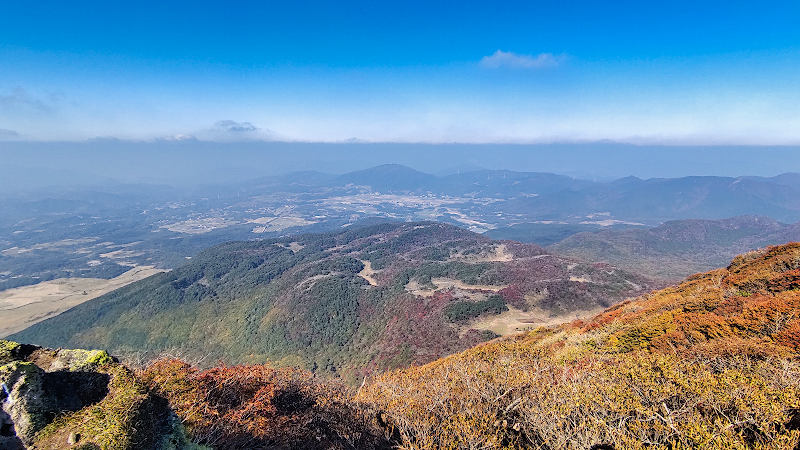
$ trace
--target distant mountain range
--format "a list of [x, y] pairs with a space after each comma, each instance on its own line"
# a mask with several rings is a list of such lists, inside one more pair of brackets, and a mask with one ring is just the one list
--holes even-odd
[[793, 241], [800, 241], [800, 222], [791, 225], [783, 224], [764, 216], [741, 216], [717, 221], [698, 219], [671, 221], [654, 228], [644, 229], [619, 229], [577, 233], [547, 247], [548, 251], [589, 261], [605, 261], [621, 268], [668, 281], [676, 281], [692, 274], [707, 271], [725, 264], [736, 255], [771, 245], [780, 245]]
[[[611, 182], [594, 182], [556, 174], [497, 170], [460, 170], [445, 176], [426, 174], [401, 165], [385, 165], [339, 175], [308, 171], [219, 185], [206, 185], [188, 191], [167, 186], [114, 184], [43, 190], [0, 200], [0, 290], [66, 277], [114, 278], [136, 264], [171, 270], [207, 247], [228, 241], [276, 238], [302, 233], [333, 231], [370, 218], [404, 221], [428, 220], [456, 225], [498, 239], [516, 239], [548, 246], [579, 232], [614, 229], [653, 227], [672, 220], [717, 220], [743, 215], [762, 215], [786, 224], [800, 221], [800, 175], [789, 173], [773, 177], [694, 177], [642, 180], [632, 176]], [[718, 259], [698, 267], [703, 270], [723, 260]], [[666, 275], [671, 279], [684, 273], [674, 272]], [[725, 251], [726, 259], [738, 250]]]
[[649, 228], [642, 225], [616, 224], [600, 227], [596, 224], [576, 224], [545, 221], [546, 222], [521, 223], [489, 230], [483, 234], [494, 239], [503, 240], [512, 240], [525, 243], [533, 243], [545, 247], [563, 240], [575, 234], [583, 232], [594, 232], [600, 230], [614, 230], [634, 228]]
[[337, 176], [313, 171], [305, 171], [251, 180], [244, 183], [248, 190], [264, 190], [297, 192], [318, 189], [330, 189], [362, 187], [372, 192], [389, 193], [428, 193], [440, 195], [503, 198], [519, 195], [537, 195], [556, 192], [566, 189], [580, 189], [593, 185], [591, 181], [548, 173], [526, 172], [516, 172], [508, 170], [498, 170], [480, 169], [439, 176], [428, 174], [399, 164], [386, 164]]
[[800, 192], [795, 187], [779, 183], [783, 178], [756, 180], [749, 178], [701, 177], [688, 177], [676, 179], [660, 179], [642, 180], [631, 177], [604, 184], [596, 184], [580, 189], [561, 190], [550, 195], [510, 200], [501, 208], [508, 213], [525, 214], [543, 220], [567, 220], [571, 218], [595, 216], [602, 220], [602, 213], [612, 220], [635, 221], [650, 224], [671, 220], [696, 218], [717, 219], [748, 214], [768, 216], [784, 222], [794, 222], [800, 220]]
[[403, 223], [393, 222], [333, 232], [247, 242], [231, 242], [203, 251], [184, 265], [168, 273], [158, 274], [87, 302], [14, 335], [9, 339], [54, 347], [106, 348], [118, 354], [175, 352], [212, 363], [218, 359], [234, 363], [272, 362], [297, 365], [328, 373], [338, 373], [352, 380], [366, 372], [427, 362], [503, 334], [548, 323], [574, 319], [576, 313], [588, 314], [651, 289], [654, 283], [606, 264], [584, 264], [550, 254], [536, 245], [493, 240], [448, 224], [425, 222]]
[[768, 216], [783, 222], [794, 222], [800, 219], [800, 173], [787, 173], [772, 177], [729, 177], [697, 176], [669, 179], [654, 178], [645, 180], [634, 177], [623, 178], [612, 182], [597, 182], [548, 173], [482, 169], [443, 176], [427, 174], [402, 165], [386, 164], [337, 176], [313, 171], [298, 172], [244, 181], [228, 185], [210, 185], [188, 190], [156, 185], [102, 185], [69, 189], [61, 193], [38, 191], [19, 198], [8, 199], [0, 204], [8, 220], [12, 220], [28, 204], [39, 211], [62, 210], [71, 201], [70, 208], [83, 208], [92, 213], [103, 213], [103, 208], [110, 209], [160, 201], [185, 201], [201, 197], [205, 199], [248, 196], [270, 193], [305, 193], [315, 197], [330, 195], [332, 189], [340, 193], [357, 188], [359, 192], [424, 194], [491, 199], [497, 212], [518, 214], [523, 219], [555, 220], [562, 219], [572, 221], [604, 217], [627, 221], [642, 220], [650, 224], [685, 218], [717, 219], [747, 214]]
[[428, 193], [440, 195], [465, 196], [503, 200], [490, 205], [499, 214], [515, 214], [528, 220], [582, 222], [623, 221], [637, 221], [652, 225], [671, 220], [684, 219], [718, 219], [742, 215], [764, 215], [786, 223], [800, 221], [800, 174], [788, 173], [772, 177], [728, 177], [694, 176], [671, 179], [642, 179], [629, 177], [606, 183], [583, 180], [555, 174], [485, 169], [439, 177], [414, 170], [405, 166], [389, 164], [333, 177], [322, 174], [312, 175], [306, 172], [270, 179], [273, 187], [296, 186], [300, 181], [306, 188], [360, 186], [382, 193]]
[[540, 195], [552, 193], [567, 189], [574, 190], [590, 187], [594, 182], [549, 173], [517, 172], [506, 170], [494, 170], [484, 169], [439, 177], [414, 170], [402, 165], [390, 164], [345, 174], [329, 180], [326, 184], [330, 186], [344, 186], [349, 184], [361, 186], [368, 186], [378, 192], [428, 192], [447, 195], [481, 197], [504, 198], [520, 195]]

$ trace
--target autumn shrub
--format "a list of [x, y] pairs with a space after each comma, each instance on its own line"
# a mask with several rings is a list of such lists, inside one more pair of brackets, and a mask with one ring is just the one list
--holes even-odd
[[328, 448], [333, 449], [388, 448], [388, 443], [383, 436], [359, 410], [349, 402], [349, 391], [340, 385], [315, 379], [309, 372], [291, 368], [275, 369], [265, 365], [221, 366], [202, 371], [178, 360], [168, 359], [155, 362], [140, 374], [141, 379], [152, 389], [167, 398], [186, 427], [189, 434], [196, 442], [209, 445], [218, 450], [264, 448]]
[[380, 375], [358, 392], [357, 401], [370, 406], [386, 429], [398, 435], [405, 449], [462, 449], [495, 448], [574, 449], [800, 449], [800, 292], [797, 288], [800, 244], [782, 245], [734, 259], [731, 267], [693, 276], [684, 283], [610, 308], [586, 323], [576, 322], [501, 339], [420, 367]]
[[437, 363], [379, 377], [359, 394], [359, 400], [372, 403], [382, 412], [384, 421], [397, 429], [406, 448], [503, 448], [588, 449], [593, 445], [610, 444], [619, 449], [664, 448], [754, 448], [789, 449], [797, 445], [800, 432], [786, 428], [800, 402], [799, 370], [797, 365], [778, 369], [770, 363], [731, 362], [722, 371], [716, 361], [689, 361], [676, 356], [640, 352], [610, 357], [593, 357], [567, 364], [560, 363], [552, 356], [505, 347], [501, 357], [494, 355], [499, 349], [495, 346], [489, 351], [478, 351], [452, 357]]

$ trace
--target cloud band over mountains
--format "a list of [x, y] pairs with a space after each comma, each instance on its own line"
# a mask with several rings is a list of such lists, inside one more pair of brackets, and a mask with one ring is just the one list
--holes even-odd
[[232, 120], [220, 120], [215, 123], [215, 126], [226, 131], [236, 133], [257, 131], [261, 129], [248, 122], [236, 122]]
[[[214, 76], [231, 80], [209, 91], [204, 77], [181, 73], [165, 81], [162, 73], [139, 77], [119, 72], [113, 80], [125, 80], [126, 90], [106, 77], [72, 86], [57, 79], [50, 85], [0, 83], [0, 131], [0, 140], [79, 141], [99, 137], [136, 140], [247, 142], [266, 141], [342, 142], [354, 137], [360, 142], [435, 143], [578, 143], [607, 141], [645, 145], [800, 145], [800, 111], [796, 100], [800, 79], [782, 59], [766, 59], [756, 66], [747, 55], [734, 65], [727, 59], [702, 59], [702, 70], [693, 68], [697, 61], [592, 61], [573, 55], [551, 53], [525, 54], [499, 49], [484, 57], [478, 55], [447, 66], [360, 68], [262, 68], [231, 73], [221, 71]], [[800, 56], [797, 52], [785, 55], [787, 64]], [[669, 69], [679, 63], [694, 70]], [[730, 67], [753, 67], [748, 73]], [[768, 80], [780, 78], [782, 83], [769, 85]]]

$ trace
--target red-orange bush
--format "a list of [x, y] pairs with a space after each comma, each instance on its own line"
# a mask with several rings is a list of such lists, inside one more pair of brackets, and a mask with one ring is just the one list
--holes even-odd
[[276, 446], [283, 448], [379, 448], [388, 447], [388, 443], [349, 399], [349, 394], [343, 386], [315, 379], [311, 373], [292, 368], [275, 369], [265, 365], [221, 366], [201, 371], [178, 360], [168, 359], [155, 362], [139, 375], [155, 391], [166, 397], [194, 440], [200, 443], [212, 445], [216, 450], [235, 449], [272, 448]]
[[683, 283], [610, 308], [585, 324], [576, 322], [504, 338], [429, 364], [379, 376], [356, 397], [372, 404], [401, 435], [405, 449], [531, 448], [575, 450], [610, 444], [618, 450], [653, 448], [800, 449], [800, 244], [795, 243], [737, 257], [728, 268], [693, 276]]

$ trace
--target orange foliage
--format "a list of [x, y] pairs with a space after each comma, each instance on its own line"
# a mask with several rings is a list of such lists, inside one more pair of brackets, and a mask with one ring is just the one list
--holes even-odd
[[338, 385], [318, 381], [311, 374], [293, 369], [275, 369], [265, 366], [220, 366], [203, 372], [177, 360], [160, 360], [142, 373], [143, 380], [169, 400], [195, 440], [218, 449], [273, 448], [381, 448], [392, 444], [404, 449], [455, 449], [492, 448], [586, 449], [703, 448], [764, 449], [800, 448], [800, 244], [795, 243], [737, 257], [728, 268], [692, 276], [680, 285], [616, 305], [586, 323], [578, 321], [500, 339], [425, 365], [380, 375], [361, 388], [354, 398]]
[[663, 448], [800, 448], [800, 421], [800, 242], [739, 256], [727, 268], [692, 276], [680, 285], [613, 306], [584, 325], [580, 321], [502, 339], [430, 364], [382, 375], [359, 394], [359, 399], [375, 405], [387, 422], [401, 432], [404, 448], [520, 448], [583, 449], [603, 445], [618, 449]]
[[[770, 247], [762, 252], [754, 252], [736, 258], [728, 268], [692, 276], [681, 285], [650, 294], [631, 302], [618, 305], [597, 316], [581, 329], [585, 333], [609, 330], [610, 338], [604, 343], [613, 351], [629, 351], [644, 348], [653, 351], [670, 352], [687, 350], [711, 340], [720, 339], [724, 342], [751, 339], [768, 344], [764, 349], [770, 349], [772, 356], [780, 356], [797, 349], [795, 328], [800, 322], [800, 244], [793, 243], [779, 247]], [[718, 342], [715, 346], [722, 351]], [[760, 352], [765, 357], [771, 356]]]
[[776, 343], [792, 348], [796, 352], [800, 352], [800, 321], [795, 320], [783, 330], [779, 332], [775, 336]]
[[347, 390], [342, 386], [318, 381], [308, 372], [292, 368], [275, 369], [265, 365], [221, 366], [201, 371], [179, 360], [168, 359], [155, 362], [139, 375], [151, 388], [168, 399], [194, 440], [203, 444], [210, 444], [216, 449], [245, 449], [278, 446], [297, 448], [312, 445], [316, 448], [383, 448], [389, 445], [380, 432], [375, 430], [354, 405], [350, 404]]
[[728, 269], [729, 273], [725, 278], [725, 283], [739, 288], [747, 292], [754, 292], [773, 289], [784, 290], [792, 286], [797, 287], [796, 281], [797, 275], [796, 269], [800, 268], [800, 243], [795, 242], [782, 246], [775, 246], [769, 247], [763, 251], [763, 255], [758, 256], [760, 252], [753, 254], [743, 255], [734, 259]]

